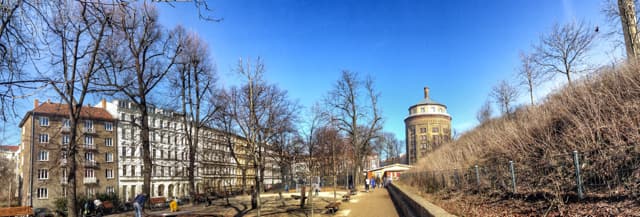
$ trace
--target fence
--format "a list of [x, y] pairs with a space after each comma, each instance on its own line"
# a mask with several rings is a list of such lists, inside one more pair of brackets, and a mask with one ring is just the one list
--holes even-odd
[[528, 161], [516, 162], [512, 160], [495, 160], [485, 165], [475, 165], [468, 168], [447, 170], [410, 172], [403, 174], [401, 180], [406, 183], [415, 186], [428, 193], [445, 192], [459, 192], [471, 194], [483, 194], [509, 196], [525, 196], [549, 200], [559, 198], [570, 200], [581, 200], [587, 198], [616, 198], [637, 197], [640, 185], [640, 157], [637, 152], [612, 155], [604, 150], [595, 150], [581, 153], [577, 151]]

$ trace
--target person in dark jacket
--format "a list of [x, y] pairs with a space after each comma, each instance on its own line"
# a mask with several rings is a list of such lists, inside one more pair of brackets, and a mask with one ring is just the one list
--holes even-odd
[[134, 200], [133, 207], [134, 205], [135, 213], [135, 217], [143, 217], [142, 213], [143, 209], [143, 207], [147, 198], [146, 194], [144, 193], [140, 193], [142, 194], [138, 194]]

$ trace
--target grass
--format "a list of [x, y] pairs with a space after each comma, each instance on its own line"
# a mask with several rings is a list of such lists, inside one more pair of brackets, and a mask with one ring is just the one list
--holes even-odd
[[[579, 152], [580, 167], [587, 197], [592, 195], [631, 198], [639, 198], [640, 176], [640, 107], [640, 67], [636, 65], [619, 65], [615, 68], [601, 69], [548, 96], [538, 105], [520, 107], [512, 114], [492, 119], [465, 133], [456, 140], [444, 145], [426, 156], [420, 161], [414, 171], [439, 171], [457, 168], [471, 168], [475, 165], [482, 166], [482, 185], [489, 189], [480, 192], [492, 191], [490, 197], [503, 197], [511, 192], [508, 187], [508, 161], [515, 161], [519, 195], [526, 197], [533, 195], [544, 195], [544, 200], [567, 203], [575, 200], [575, 177], [572, 154], [574, 150]], [[433, 182], [424, 181], [419, 176], [408, 178], [407, 182], [425, 189], [433, 189]], [[477, 186], [461, 190], [472, 192]]]

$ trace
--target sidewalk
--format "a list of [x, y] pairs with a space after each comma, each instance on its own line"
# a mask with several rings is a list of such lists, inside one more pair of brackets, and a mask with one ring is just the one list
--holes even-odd
[[393, 217], [397, 217], [399, 216], [393, 203], [389, 195], [387, 190], [384, 188], [379, 188], [374, 191], [369, 191], [368, 193], [361, 191], [354, 197], [348, 202], [343, 202], [343, 207], [337, 214], [338, 216], [361, 217], [371, 217], [376, 216]]

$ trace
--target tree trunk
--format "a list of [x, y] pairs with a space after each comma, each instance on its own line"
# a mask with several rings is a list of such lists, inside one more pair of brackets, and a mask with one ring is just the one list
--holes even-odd
[[[141, 98], [138, 108], [141, 113], [141, 117], [140, 122], [141, 129], [140, 136], [142, 144], [143, 172], [143, 181], [142, 192], [146, 194], [149, 199], [151, 196], [151, 185], [152, 161], [150, 151], [150, 140], [149, 136], [150, 130], [148, 122], [148, 117], [147, 104], [146, 99], [144, 94], [140, 94]], [[146, 204], [150, 204], [149, 200], [147, 200]]]
[[634, 0], [618, 0], [619, 14], [625, 41], [625, 45], [628, 59], [634, 61], [638, 57], [640, 50], [640, 41], [638, 40], [637, 29], [635, 5]]
[[79, 212], [77, 205], [77, 180], [76, 176], [77, 164], [76, 158], [77, 152], [77, 140], [76, 138], [78, 134], [77, 131], [77, 119], [71, 115], [70, 124], [70, 138], [68, 150], [67, 155], [67, 159], [69, 166], [69, 170], [67, 170], [67, 175], [69, 188], [66, 190], [70, 192], [71, 200], [67, 200], [67, 208], [69, 217], [74, 217], [79, 216]]

